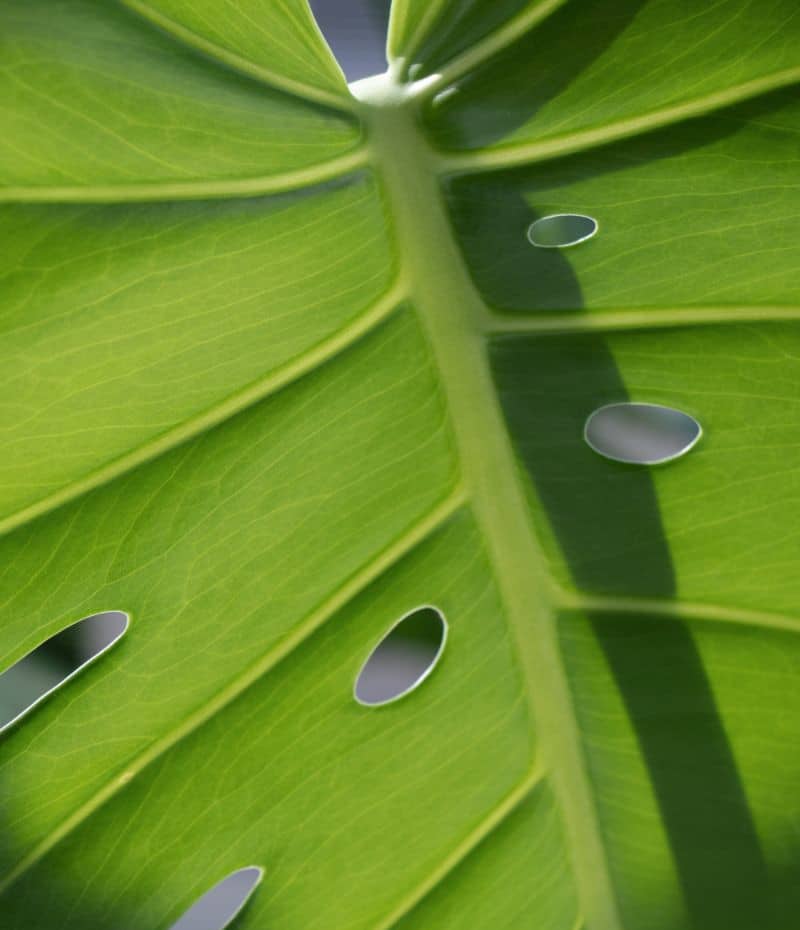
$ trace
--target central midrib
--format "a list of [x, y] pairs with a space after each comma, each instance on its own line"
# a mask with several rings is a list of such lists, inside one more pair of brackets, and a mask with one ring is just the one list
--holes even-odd
[[570, 693], [558, 645], [554, 591], [546, 570], [543, 555], [529, 524], [525, 496], [491, 376], [482, 325], [486, 310], [473, 286], [451, 232], [429, 151], [416, 125], [413, 108], [399, 90], [382, 77], [362, 89], [364, 117], [370, 131], [375, 164], [386, 193], [408, 290], [426, 329], [438, 363], [469, 494], [496, 575], [520, 657], [542, 753], [564, 814], [587, 930], [619, 930], [621, 924], [593, 802]]

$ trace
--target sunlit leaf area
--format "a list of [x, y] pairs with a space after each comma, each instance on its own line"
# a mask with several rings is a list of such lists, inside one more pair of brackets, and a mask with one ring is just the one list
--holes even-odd
[[0, 928], [8, 930], [793, 930], [800, 907], [800, 505], [795, 459], [800, 437], [800, 6], [784, 0], [313, 0], [0, 0]]

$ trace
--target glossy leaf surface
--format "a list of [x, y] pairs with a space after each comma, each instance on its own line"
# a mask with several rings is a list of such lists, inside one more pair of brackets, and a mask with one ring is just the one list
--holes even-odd
[[[350, 95], [303, 2], [8, 0], [0, 11], [0, 530], [0, 671], [79, 619], [113, 607], [131, 616], [125, 639], [11, 729], [0, 741], [0, 913], [4, 930], [167, 930], [208, 888], [245, 866], [264, 868], [263, 880], [232, 927], [305, 930], [787, 930], [797, 915], [800, 639], [795, 449], [800, 441], [800, 249], [797, 244], [800, 14], [791, 0], [680, 5], [669, 0], [395, 1], [389, 40], [393, 76], [360, 82]], [[379, 708], [358, 704], [352, 689], [365, 658], [396, 621], [425, 604], [447, 617], [447, 648], [434, 672], [400, 700]], [[694, 417], [704, 434], [681, 459], [650, 469], [602, 459], [583, 441], [586, 418], [603, 405], [656, 404]], [[534, 247], [527, 234], [535, 220], [563, 213], [595, 218], [597, 234], [567, 249]]]

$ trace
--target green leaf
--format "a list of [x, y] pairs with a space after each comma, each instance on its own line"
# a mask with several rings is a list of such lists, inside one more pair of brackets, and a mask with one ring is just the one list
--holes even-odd
[[[250, 67], [219, 52], [216, 62], [205, 58], [213, 49], [179, 29], [165, 34], [119, 4], [97, 0], [8, 0], [0, 10], [0, 200], [112, 201], [214, 197], [258, 193], [305, 185], [342, 172], [357, 161], [358, 127], [348, 113], [319, 107], [317, 89], [289, 86], [301, 96], [282, 94], [282, 83], [255, 66]], [[312, 35], [285, 41], [284, 55], [328, 61], [319, 42], [311, 43]], [[199, 4], [162, 4], [186, 8], [188, 21], [201, 14]], [[227, 17], [223, 28], [233, 30], [234, 21]], [[287, 30], [293, 23], [281, 16]]]
[[324, 102], [341, 104], [339, 98], [348, 98], [342, 72], [321, 35], [307, 3], [303, 0], [238, 0], [224, 3], [223, 8], [211, 0], [190, 3], [185, 0], [121, 0], [129, 7], [184, 42], [239, 70], [286, 90]]
[[[731, 103], [761, 95], [774, 88], [795, 84], [800, 78], [796, 44], [797, 10], [783, 1], [756, 6], [735, 0], [703, 5], [690, 16], [676, 14], [675, 5], [664, 0], [615, 0], [613, 7], [596, 1], [583, 3], [579, 13], [567, 2], [536, 29], [518, 33], [515, 41], [464, 76], [454, 93], [433, 106], [432, 130], [442, 148], [490, 150], [463, 163], [522, 164], [595, 146], [706, 113]], [[447, 82], [462, 76], [457, 62], [442, 73]], [[535, 12], [539, 4], [528, 4]]]
[[[0, 431], [0, 667], [5, 668], [78, 619], [112, 608], [132, 617], [126, 637], [5, 734], [0, 745], [0, 911], [4, 930], [165, 930], [201, 895], [236, 868], [262, 866], [265, 877], [234, 926], [288, 930], [788, 930], [800, 905], [797, 783], [800, 776], [800, 662], [794, 450], [800, 438], [800, 249], [797, 245], [800, 13], [790, 0], [726, 0], [684, 9], [669, 0], [395, 1], [390, 29], [391, 75], [359, 82], [351, 97], [303, 2], [7, 0], [0, 11]], [[704, 437], [684, 458], [653, 469], [610, 462], [583, 442], [584, 421], [598, 407], [627, 400], [671, 406], [698, 419]], [[443, 659], [417, 690], [380, 709], [356, 703], [352, 685], [366, 658], [398, 619], [423, 604], [439, 608], [450, 628]], [[598, 234], [571, 249], [535, 248], [526, 234], [533, 221], [560, 212], [593, 216]]]
[[521, 34], [562, 4], [565, 0], [544, 0], [535, 4], [525, 0], [405, 0], [393, 4], [388, 41], [388, 51], [395, 67], [406, 76], [413, 69], [414, 78], [434, 75], [440, 68], [457, 67], [462, 68], [477, 56], [478, 60], [485, 57], [487, 47], [503, 47], [513, 36]]

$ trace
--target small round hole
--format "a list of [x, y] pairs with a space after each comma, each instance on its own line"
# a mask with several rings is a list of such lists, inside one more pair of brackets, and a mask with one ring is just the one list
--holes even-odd
[[584, 439], [595, 452], [609, 459], [630, 464], [653, 465], [669, 462], [686, 454], [699, 440], [702, 434], [702, 427], [693, 417], [679, 410], [658, 404], [625, 402], [607, 405], [597, 409], [587, 419], [584, 430]]
[[555, 214], [535, 220], [528, 228], [527, 235], [530, 242], [535, 246], [543, 248], [563, 248], [576, 245], [593, 237], [598, 229], [598, 222], [590, 216], [579, 214]]
[[357, 701], [365, 706], [379, 706], [400, 699], [418, 687], [431, 673], [441, 657], [447, 637], [447, 623], [441, 611], [431, 606], [422, 606], [411, 611], [399, 619], [377, 645], [364, 663], [356, 679], [354, 694]]

